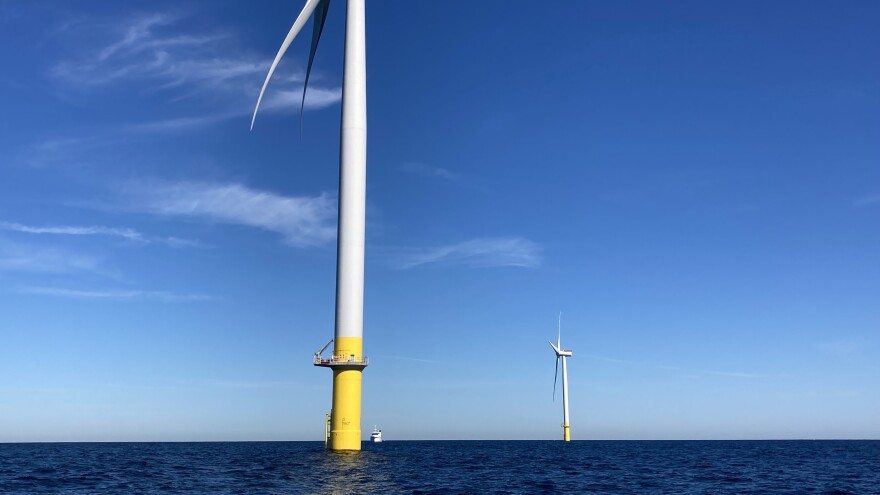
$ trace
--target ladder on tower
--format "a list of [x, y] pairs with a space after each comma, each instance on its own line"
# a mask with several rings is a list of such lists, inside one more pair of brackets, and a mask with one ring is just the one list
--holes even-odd
[[330, 422], [331, 414], [329, 413], [325, 413], [324, 432], [325, 448], [326, 448], [329, 442], [330, 434]]

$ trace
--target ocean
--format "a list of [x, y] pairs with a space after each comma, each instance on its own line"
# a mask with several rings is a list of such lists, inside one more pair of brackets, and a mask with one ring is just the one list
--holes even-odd
[[576, 441], [566, 444], [560, 441], [387, 441], [381, 444], [366, 444], [360, 453], [330, 453], [318, 442], [108, 443], [66, 443], [0, 444], [0, 494], [352, 494], [534, 494], [545, 493], [648, 494], [880, 494], [880, 441]]

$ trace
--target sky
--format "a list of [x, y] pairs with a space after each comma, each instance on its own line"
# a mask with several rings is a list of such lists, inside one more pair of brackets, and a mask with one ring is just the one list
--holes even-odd
[[[562, 404], [553, 387], [557, 318], [561, 311], [562, 344], [574, 353], [568, 364], [573, 439], [880, 438], [880, 63], [880, 5], [876, 2], [693, 2], [483, 1], [470, 3], [367, 1], [368, 151], [365, 311], [364, 435], [379, 424], [387, 439], [561, 439]], [[332, 2], [300, 121], [300, 101], [310, 33], [294, 43], [272, 82], [252, 132], [249, 119], [268, 68], [303, 1], [172, 1], [128, 2], [0, 0], [0, 349], [0, 442], [60, 441], [321, 440], [324, 414], [330, 408], [331, 374], [310, 364], [313, 354], [333, 336], [336, 220], [344, 1]]]

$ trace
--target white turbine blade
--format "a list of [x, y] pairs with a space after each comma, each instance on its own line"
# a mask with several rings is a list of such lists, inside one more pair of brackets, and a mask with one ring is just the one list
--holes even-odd
[[555, 345], [554, 345], [552, 341], [548, 341], [551, 346], [558, 355], [560, 353], [560, 349]]
[[294, 39], [299, 33], [317, 6], [323, 0], [308, 0], [306, 4], [294, 23], [281, 46], [271, 66], [261, 89], [251, 122], [251, 129], [253, 128], [254, 122], [268, 83], [281, 59]]
[[301, 102], [300, 122], [301, 140], [302, 138], [305, 98], [311, 71], [317, 48], [324, 26], [329, 8], [330, 0], [323, 0], [315, 12], [314, 17], [312, 39], [305, 78], [303, 85], [303, 90]]
[[557, 356], [556, 361], [555, 372], [554, 377], [553, 398], [554, 403], [555, 401], [555, 392], [558, 374], [559, 368], [559, 356]]

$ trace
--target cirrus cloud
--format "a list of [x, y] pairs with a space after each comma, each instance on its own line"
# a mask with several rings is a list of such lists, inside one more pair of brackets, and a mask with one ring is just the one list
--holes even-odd
[[288, 245], [304, 247], [326, 244], [336, 238], [336, 199], [325, 192], [316, 196], [286, 196], [271, 192], [254, 189], [238, 183], [226, 183], [180, 182], [154, 184], [148, 187], [128, 188], [130, 208], [162, 216], [187, 217], [222, 223], [254, 227], [280, 234]]
[[77, 299], [100, 300], [137, 300], [142, 299], [176, 303], [189, 302], [195, 302], [216, 300], [216, 297], [203, 294], [177, 293], [162, 291], [104, 289], [100, 290], [87, 290], [50, 287], [25, 287], [18, 291], [24, 294], [48, 296]]
[[403, 249], [396, 257], [398, 268], [406, 269], [432, 263], [447, 264], [457, 264], [478, 267], [501, 267], [505, 266], [529, 268], [537, 267], [541, 263], [540, 248], [534, 241], [520, 237], [495, 237], [493, 238], [478, 238], [437, 247]]

